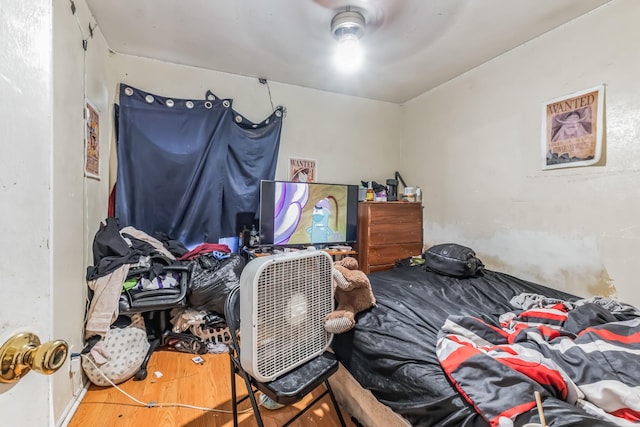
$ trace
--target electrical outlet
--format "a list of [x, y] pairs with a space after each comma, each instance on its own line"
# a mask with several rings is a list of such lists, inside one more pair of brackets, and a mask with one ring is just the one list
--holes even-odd
[[70, 368], [70, 373], [72, 376], [80, 373], [81, 366], [80, 357], [75, 357], [70, 359], [70, 363], [69, 364]]

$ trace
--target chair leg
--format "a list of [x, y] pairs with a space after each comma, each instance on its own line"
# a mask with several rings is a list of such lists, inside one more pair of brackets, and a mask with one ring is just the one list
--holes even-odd
[[322, 393], [318, 395], [302, 409], [286, 422], [282, 427], [286, 427], [292, 424], [314, 406], [328, 394], [330, 397], [339, 420], [342, 427], [346, 427], [345, 422], [340, 410], [339, 406], [331, 388], [328, 381], [324, 382], [326, 389]]
[[341, 425], [342, 427], [346, 427], [346, 425], [337, 401], [329, 383], [328, 379], [325, 383], [326, 386], [335, 409]]
[[141, 365], [141, 366], [134, 376], [134, 381], [140, 381], [146, 379], [147, 375], [147, 367], [151, 357], [152, 353], [160, 346], [161, 342], [161, 338], [156, 338], [151, 341], [150, 346]]
[[328, 390], [325, 390], [325, 391], [318, 395], [302, 409], [298, 412], [283, 425], [282, 427], [286, 427], [290, 425], [296, 421], [299, 418], [304, 415], [307, 411], [313, 407], [327, 394], [328, 394]]
[[238, 416], [237, 399], [236, 384], [235, 371], [235, 367], [233, 359], [230, 354], [230, 361], [229, 359], [230, 369], [231, 389], [231, 393], [232, 407], [234, 427], [238, 427]]
[[264, 427], [263, 421], [261, 415], [255, 396], [255, 392], [250, 382], [248, 375], [244, 371], [237, 369], [236, 364], [240, 361], [235, 360], [230, 351], [229, 355], [230, 357], [229, 364], [230, 362], [231, 391], [232, 409], [233, 415], [234, 427], [238, 427], [238, 402], [237, 393], [236, 374], [242, 377], [246, 386], [248, 395], [239, 400], [242, 401], [249, 397], [258, 426], [259, 427]]
[[255, 393], [252, 386], [247, 373], [243, 371], [238, 372], [244, 380], [247, 390], [248, 394], [253, 410], [258, 426], [259, 427], [264, 427], [263, 421], [261, 415], [255, 396]]

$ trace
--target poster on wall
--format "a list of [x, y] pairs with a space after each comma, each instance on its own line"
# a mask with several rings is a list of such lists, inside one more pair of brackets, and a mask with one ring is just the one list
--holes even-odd
[[289, 180], [293, 182], [316, 182], [317, 178], [317, 167], [316, 160], [309, 159], [295, 158], [289, 158]]
[[85, 176], [90, 178], [100, 180], [99, 171], [99, 112], [91, 102], [87, 101], [86, 104], [85, 118], [86, 122], [85, 137]]
[[542, 159], [542, 170], [593, 165], [600, 161], [602, 151], [604, 103], [604, 84], [596, 87], [584, 90], [565, 96], [553, 99], [543, 104]]

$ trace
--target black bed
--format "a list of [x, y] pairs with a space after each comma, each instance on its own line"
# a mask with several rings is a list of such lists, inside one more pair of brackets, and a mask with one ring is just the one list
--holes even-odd
[[[341, 362], [362, 387], [371, 391], [377, 399], [416, 426], [488, 426], [487, 422], [460, 395], [442, 370], [434, 349], [440, 329], [449, 315], [463, 315], [481, 317], [494, 317], [514, 309], [509, 301], [515, 296], [524, 292], [565, 300], [576, 300], [575, 296], [505, 274], [484, 269], [471, 278], [456, 278], [435, 273], [421, 266], [405, 266], [368, 275], [378, 306], [358, 315], [355, 328], [348, 332], [334, 337], [332, 347]], [[614, 425], [591, 416], [563, 400], [549, 397], [543, 402], [548, 426], [607, 426]], [[515, 425], [521, 426], [528, 422], [539, 422], [538, 412], [534, 408], [516, 418]]]

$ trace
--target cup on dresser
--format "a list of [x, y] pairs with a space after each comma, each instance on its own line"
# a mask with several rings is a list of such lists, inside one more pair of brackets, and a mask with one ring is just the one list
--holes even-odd
[[408, 201], [409, 202], [415, 202], [416, 200], [415, 188], [413, 187], [405, 187], [404, 190], [404, 200]]

